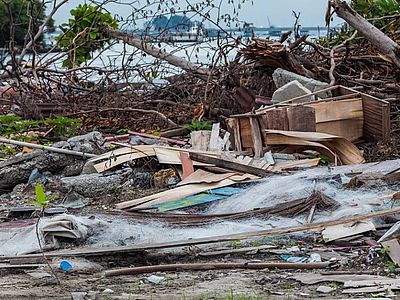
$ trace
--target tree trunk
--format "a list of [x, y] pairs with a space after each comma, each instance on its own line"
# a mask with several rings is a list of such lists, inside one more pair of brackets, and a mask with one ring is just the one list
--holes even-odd
[[385, 55], [389, 57], [398, 68], [400, 68], [400, 58], [398, 54], [400, 54], [400, 46], [394, 41], [373, 25], [366, 20], [350, 7], [346, 2], [339, 0], [331, 0], [330, 2], [336, 13], [339, 17], [343, 19], [360, 33], [376, 47], [380, 51]]
[[172, 65], [180, 68], [188, 72], [193, 73], [202, 79], [207, 80], [210, 71], [179, 57], [169, 53], [142, 40], [132, 35], [107, 27], [103, 30], [108, 36], [115, 39], [122, 40], [128, 44], [135, 47], [152, 56], [158, 58], [167, 62]]

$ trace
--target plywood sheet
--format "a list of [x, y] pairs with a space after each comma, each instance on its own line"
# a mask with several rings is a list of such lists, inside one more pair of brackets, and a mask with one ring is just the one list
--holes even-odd
[[336, 154], [342, 164], [352, 164], [363, 163], [364, 159], [356, 146], [344, 138], [323, 133], [313, 132], [280, 131], [276, 130], [266, 130], [267, 140], [268, 145], [294, 145], [318, 148], [321, 153], [325, 154], [334, 159], [335, 159]]
[[370, 221], [363, 221], [361, 222], [343, 224], [332, 226], [330, 226], [326, 228], [322, 231], [322, 235], [325, 241], [327, 242], [335, 240], [342, 238], [351, 236], [366, 232], [375, 230], [375, 228], [374, 224]]

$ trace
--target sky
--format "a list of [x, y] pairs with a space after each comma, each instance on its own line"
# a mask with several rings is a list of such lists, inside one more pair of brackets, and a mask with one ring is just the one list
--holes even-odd
[[[241, 20], [254, 23], [255, 26], [259, 27], [272, 25], [277, 27], [292, 26], [295, 20], [292, 11], [300, 12], [300, 24], [303, 26], [325, 26], [324, 21], [327, 4], [327, 0], [247, 0], [242, 6], [240, 10], [239, 17]], [[110, 4], [107, 8], [112, 14], [116, 14], [122, 17], [126, 17], [132, 13], [131, 8], [127, 5], [123, 5], [129, 3], [135, 3], [134, 6], [138, 7], [147, 1], [141, 0], [113, 0], [118, 3]], [[80, 4], [85, 2], [85, 0], [70, 0], [63, 7], [54, 17], [57, 24], [63, 23], [68, 19], [70, 10]], [[222, 13], [232, 13], [232, 6], [228, 4], [228, 0], [223, 0]], [[342, 22], [339, 18], [333, 24]], [[192, 5], [200, 0], [190, 2]], [[244, 0], [234, 0], [237, 3]], [[214, 1], [216, 5], [220, 1]], [[183, 0], [177, 0], [183, 3]]]

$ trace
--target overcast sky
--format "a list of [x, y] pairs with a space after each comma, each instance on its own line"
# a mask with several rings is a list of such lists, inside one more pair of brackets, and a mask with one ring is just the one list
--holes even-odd
[[[243, 3], [238, 17], [243, 21], [252, 22], [257, 26], [292, 26], [294, 22], [293, 10], [301, 13], [300, 20], [300, 24], [304, 26], [324, 26], [324, 20], [327, 4], [327, 0], [254, 0], [252, 5], [250, 0]], [[131, 0], [115, 0], [121, 4], [113, 4], [107, 7], [112, 14], [116, 14], [125, 17], [131, 14], [132, 10], [129, 6], [123, 4], [136, 2], [135, 6], [139, 8], [139, 3], [146, 3], [142, 0], [137, 1]], [[70, 0], [55, 16], [56, 23], [59, 24], [66, 21], [69, 16], [69, 11], [86, 0]], [[223, 13], [232, 13], [232, 6], [227, 4], [229, 0], [223, 0], [225, 3], [222, 8]], [[338, 18], [334, 23], [342, 22]], [[200, 1], [190, 1], [190, 3], [195, 3]], [[220, 1], [214, 1], [215, 5]], [[239, 0], [234, 0], [237, 4]]]

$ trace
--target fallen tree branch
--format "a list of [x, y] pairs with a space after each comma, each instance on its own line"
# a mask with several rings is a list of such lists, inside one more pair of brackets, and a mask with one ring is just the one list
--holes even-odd
[[179, 57], [167, 52], [144, 41], [132, 35], [113, 29], [109, 27], [105, 27], [103, 30], [105, 34], [112, 38], [116, 39], [121, 40], [130, 45], [135, 47], [152, 56], [163, 60], [174, 66], [178, 67], [186, 71], [191, 72], [196, 75], [203, 80], [207, 80], [210, 72], [208, 70]]

